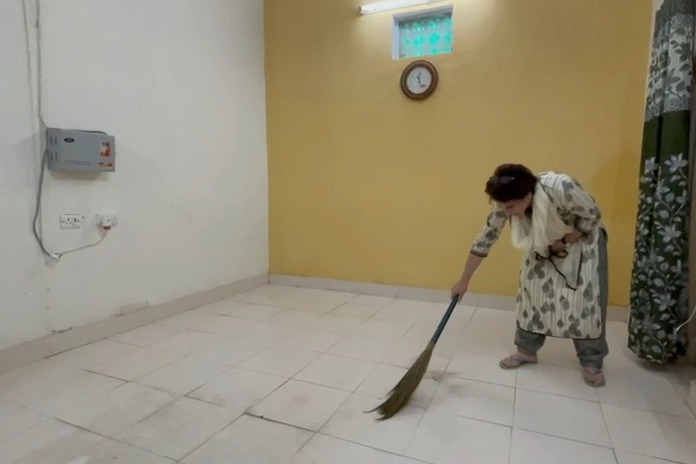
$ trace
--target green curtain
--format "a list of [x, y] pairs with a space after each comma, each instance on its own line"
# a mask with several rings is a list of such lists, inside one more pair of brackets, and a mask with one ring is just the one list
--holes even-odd
[[688, 284], [690, 172], [689, 157], [691, 105], [694, 59], [694, 13], [696, 0], [666, 0], [656, 14], [650, 66], [641, 158], [640, 189], [631, 285], [628, 347], [641, 359], [660, 364], [670, 362], [686, 352], [687, 344], [686, 329], [674, 332], [688, 317]]

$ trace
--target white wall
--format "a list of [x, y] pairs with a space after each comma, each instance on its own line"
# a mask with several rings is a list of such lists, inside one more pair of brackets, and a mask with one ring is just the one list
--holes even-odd
[[[50, 251], [59, 251], [90, 243], [99, 237], [93, 218], [97, 212], [117, 212], [120, 222], [100, 246], [64, 256], [58, 264], [47, 267], [30, 231], [39, 165], [37, 118], [33, 117], [29, 67], [37, 64], [35, 52], [28, 61], [21, 0], [0, 1], [0, 100], [3, 106], [0, 128], [0, 231], [3, 244], [0, 265], [0, 349], [58, 331], [100, 320], [121, 312], [124, 306], [161, 303], [267, 272], [267, 174], [264, 79], [263, 0], [122, 0], [104, 3], [90, 0], [40, 0], [43, 116], [47, 126], [106, 131], [116, 136], [117, 171], [109, 174], [57, 174], [47, 170], [44, 186], [43, 227], [45, 241]], [[59, 230], [58, 216], [61, 212], [82, 213], [90, 220], [85, 229], [75, 231]], [[37, 0], [27, 0], [31, 14]]]

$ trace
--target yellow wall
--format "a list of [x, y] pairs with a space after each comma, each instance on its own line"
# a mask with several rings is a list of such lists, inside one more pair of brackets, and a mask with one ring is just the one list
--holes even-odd
[[[270, 271], [274, 273], [446, 289], [458, 278], [472, 241], [483, 225], [490, 206], [482, 191], [484, 182], [498, 163], [521, 162], [536, 170], [561, 170], [578, 178], [601, 203], [610, 235], [610, 304], [627, 305], [636, 207], [644, 93], [649, 47], [651, 0], [454, 0], [455, 53], [427, 58], [439, 69], [440, 85], [430, 99], [416, 103], [402, 96], [398, 83], [402, 68], [412, 60], [391, 60], [391, 13], [360, 17], [356, 12], [361, 0], [266, 0], [267, 93], [270, 200]], [[507, 230], [472, 282], [472, 292], [506, 295], [515, 294], [520, 254], [510, 246]]]

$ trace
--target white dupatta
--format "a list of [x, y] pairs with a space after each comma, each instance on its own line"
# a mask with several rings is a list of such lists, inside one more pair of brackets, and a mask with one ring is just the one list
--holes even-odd
[[[526, 252], [535, 252], [544, 258], [548, 258], [552, 261], [556, 268], [565, 278], [567, 285], [573, 289], [577, 288], [579, 276], [580, 262], [582, 254], [582, 248], [579, 244], [567, 245], [567, 257], [550, 256], [550, 246], [575, 229], [566, 225], [561, 219], [554, 204], [550, 200], [542, 185], [538, 181], [532, 200], [532, 217], [530, 222], [527, 218], [511, 217], [511, 237], [513, 246]], [[555, 173], [544, 173], [549, 176]]]

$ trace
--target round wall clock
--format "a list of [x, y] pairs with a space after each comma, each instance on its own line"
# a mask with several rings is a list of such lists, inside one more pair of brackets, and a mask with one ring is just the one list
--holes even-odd
[[401, 88], [404, 94], [408, 97], [416, 100], [425, 99], [433, 93], [438, 83], [438, 74], [436, 68], [430, 62], [423, 60], [419, 60], [413, 62], [406, 66], [401, 76]]

